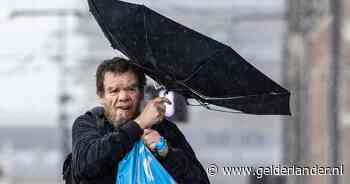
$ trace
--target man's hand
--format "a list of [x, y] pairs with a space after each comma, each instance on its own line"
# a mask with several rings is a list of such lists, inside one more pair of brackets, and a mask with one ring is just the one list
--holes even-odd
[[163, 119], [165, 114], [165, 110], [166, 108], [164, 103], [172, 104], [170, 103], [172, 102], [168, 99], [164, 97], [158, 97], [148, 102], [143, 111], [135, 120], [140, 126], [141, 128], [146, 129], [151, 127], [155, 124]]
[[160, 135], [156, 130], [150, 129], [145, 129], [142, 138], [144, 142], [149, 149], [154, 152], [155, 150], [156, 152], [155, 146], [159, 141], [161, 136]]

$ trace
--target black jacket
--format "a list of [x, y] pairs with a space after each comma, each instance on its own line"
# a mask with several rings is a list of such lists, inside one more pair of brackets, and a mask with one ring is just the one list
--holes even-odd
[[[133, 144], [141, 138], [143, 131], [135, 121], [129, 121], [120, 127], [115, 128], [108, 122], [104, 116], [104, 111], [102, 107], [97, 107], [77, 118], [73, 124], [72, 133], [72, 168], [73, 176], [78, 180], [80, 184], [115, 184], [118, 164], [133, 146]], [[169, 121], [165, 120], [161, 123], [153, 126], [152, 129], [157, 130], [167, 141], [170, 149], [167, 156], [164, 159], [156, 155], [156, 157], [173, 178], [180, 184], [208, 184], [209, 181], [205, 171], [196, 157], [191, 147], [176, 125]]]

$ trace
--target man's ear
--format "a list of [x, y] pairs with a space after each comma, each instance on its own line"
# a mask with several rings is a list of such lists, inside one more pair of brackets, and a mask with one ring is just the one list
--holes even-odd
[[142, 102], [144, 99], [144, 92], [141, 92], [140, 99]]
[[142, 105], [144, 102], [144, 92], [141, 92], [140, 95], [139, 99]]
[[104, 106], [105, 104], [105, 102], [103, 96], [101, 94], [97, 94], [97, 99], [100, 104]]

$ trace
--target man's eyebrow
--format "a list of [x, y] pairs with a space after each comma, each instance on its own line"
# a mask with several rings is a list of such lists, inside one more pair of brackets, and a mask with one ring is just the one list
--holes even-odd
[[133, 83], [129, 86], [132, 87], [136, 87], [140, 84], [136, 83]]
[[111, 86], [109, 87], [107, 87], [108, 92], [109, 91], [117, 89], [119, 87], [115, 87]]

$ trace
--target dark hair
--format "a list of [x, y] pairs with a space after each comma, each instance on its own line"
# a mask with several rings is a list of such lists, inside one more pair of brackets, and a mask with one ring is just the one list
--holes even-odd
[[104, 60], [97, 68], [96, 75], [96, 91], [99, 96], [103, 96], [104, 94], [104, 79], [105, 73], [109, 72], [118, 73], [124, 73], [130, 71], [134, 73], [137, 77], [140, 91], [143, 92], [144, 87], [146, 83], [146, 78], [144, 73], [135, 66], [125, 59], [117, 57], [108, 60]]

